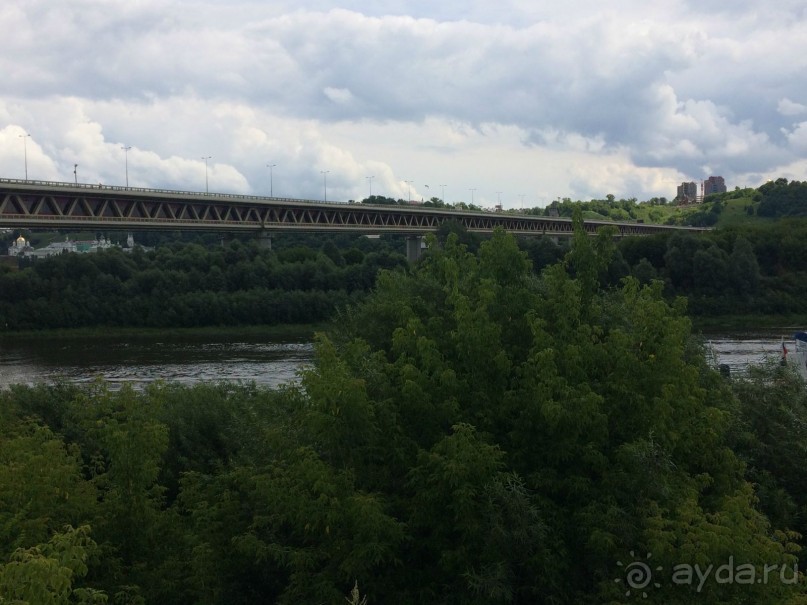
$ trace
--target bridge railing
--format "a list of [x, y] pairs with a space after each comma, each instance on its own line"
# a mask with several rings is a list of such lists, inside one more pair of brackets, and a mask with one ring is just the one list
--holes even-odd
[[311, 199], [224, 193], [217, 193], [151, 188], [130, 187], [126, 186], [52, 181], [0, 178], [0, 184], [22, 185], [27, 186], [70, 189], [83, 189], [91, 191], [129, 192], [138, 194], [153, 195], [187, 196], [191, 198], [218, 200], [224, 199], [236, 201], [255, 202], [275, 201], [284, 203], [323, 204], [338, 206], [349, 204], [361, 207], [389, 209], [400, 208], [438, 213], [442, 212], [485, 215], [502, 213], [485, 210], [480, 211], [459, 209], [451, 207], [432, 207], [415, 204], [406, 205], [400, 204], [372, 204], [349, 202], [315, 200]]
[[488, 215], [502, 213], [485, 210], [480, 211], [459, 209], [451, 207], [432, 207], [415, 204], [406, 205], [400, 204], [372, 204], [349, 202], [316, 200], [310, 199], [223, 193], [217, 193], [151, 188], [145, 188], [98, 184], [35, 180], [0, 178], [0, 184], [4, 184], [71, 189], [83, 189], [91, 191], [128, 192], [139, 194], [155, 195], [186, 196], [192, 198], [218, 200], [224, 199], [228, 200], [250, 202], [263, 202], [270, 201], [295, 204], [324, 204], [336, 206], [343, 206], [347, 204], [355, 205], [359, 207], [390, 209], [399, 208], [434, 213], [455, 213]]
[[283, 202], [298, 203], [302, 202], [315, 203], [342, 204], [344, 202], [327, 202], [297, 198], [259, 196], [253, 195], [222, 193], [212, 193], [154, 188], [129, 187], [125, 186], [83, 183], [77, 183], [53, 181], [31, 180], [0, 178], [0, 184], [24, 185], [40, 187], [48, 187], [70, 189], [82, 189], [98, 191], [104, 191], [127, 192], [147, 194], [191, 196], [201, 198], [231, 199], [249, 201], [274, 200]]
[[[133, 187], [126, 186], [52, 181], [0, 178], [0, 185], [5, 184], [38, 188], [59, 188], [63, 189], [133, 193], [148, 196], [168, 196], [185, 197], [189, 199], [213, 200], [227, 200], [247, 202], [265, 202], [270, 201], [290, 204], [346, 206], [361, 208], [390, 210], [401, 209], [411, 212], [434, 214], [518, 217], [531, 221], [537, 220], [561, 223], [571, 220], [564, 217], [549, 217], [517, 213], [469, 210], [447, 207], [432, 207], [420, 205], [415, 206], [395, 204], [349, 204], [345, 202], [314, 200], [298, 198], [276, 197], [236, 194]], [[584, 223], [602, 226], [643, 225], [635, 221], [588, 220]], [[642, 226], [673, 230], [680, 229], [695, 231], [708, 230], [707, 228], [685, 227], [647, 224]]]

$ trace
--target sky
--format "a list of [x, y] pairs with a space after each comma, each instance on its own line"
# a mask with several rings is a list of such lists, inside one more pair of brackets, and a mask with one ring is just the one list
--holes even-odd
[[723, 175], [729, 189], [758, 186], [770, 179], [807, 180], [807, 8], [805, 0], [570, 0], [546, 2], [539, 0], [407, 0], [277, 0], [27, 0], [0, 4], [0, 27], [4, 33], [0, 62], [0, 178], [82, 182], [182, 190], [343, 201], [377, 195], [416, 200], [431, 198], [509, 208], [544, 206], [557, 198], [587, 199], [675, 197], [677, 184]]

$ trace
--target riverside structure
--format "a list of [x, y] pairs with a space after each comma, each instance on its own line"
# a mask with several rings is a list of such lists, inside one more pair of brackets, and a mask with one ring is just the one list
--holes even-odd
[[[0, 227], [79, 229], [157, 230], [252, 231], [271, 245], [271, 234], [284, 231], [333, 232], [344, 231], [374, 234], [391, 233], [408, 235], [407, 256], [413, 261], [420, 255], [422, 235], [435, 231], [447, 220], [456, 221], [471, 233], [490, 233], [498, 227], [517, 235], [541, 235], [553, 237], [569, 237], [574, 233], [571, 219], [502, 212], [484, 212], [402, 205], [375, 205], [215, 193], [206, 193], [60, 182], [0, 179]], [[615, 228], [619, 236], [649, 235], [673, 230], [704, 231], [698, 228], [637, 223], [585, 220], [584, 229], [592, 234], [605, 225]]]

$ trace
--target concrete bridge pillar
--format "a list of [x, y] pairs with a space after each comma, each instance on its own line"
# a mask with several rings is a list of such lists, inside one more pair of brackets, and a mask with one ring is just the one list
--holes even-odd
[[406, 242], [406, 252], [407, 260], [411, 263], [417, 262], [421, 256], [421, 253], [423, 237], [418, 235], [419, 236], [408, 236]]
[[259, 247], [264, 249], [271, 250], [272, 248], [272, 235], [268, 232], [262, 231], [258, 234], [257, 239]]

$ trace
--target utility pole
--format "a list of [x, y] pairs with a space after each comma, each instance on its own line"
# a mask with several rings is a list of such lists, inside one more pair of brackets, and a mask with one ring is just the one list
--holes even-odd
[[327, 202], [327, 175], [330, 171], [320, 171], [323, 176], [324, 198], [324, 202]]
[[27, 133], [18, 135], [18, 136], [23, 139], [24, 147], [24, 156], [25, 176], [25, 180], [28, 181], [28, 174], [27, 151], [27, 139], [31, 137], [31, 135]]
[[270, 197], [273, 197], [273, 168], [276, 167], [276, 164], [267, 164], [268, 169], [269, 167], [270, 173]]
[[128, 175], [128, 152], [131, 148], [131, 146], [125, 146], [121, 148], [125, 151], [125, 178], [126, 188], [130, 187], [129, 186]]
[[205, 176], [206, 194], [209, 193], [208, 174], [208, 160], [212, 158], [212, 156], [205, 156], [201, 158], [205, 161]]

